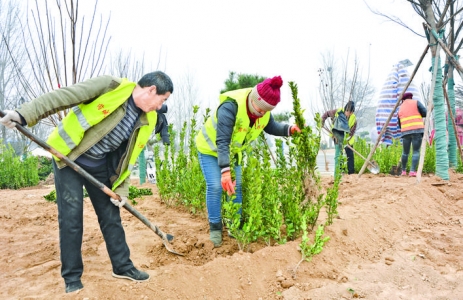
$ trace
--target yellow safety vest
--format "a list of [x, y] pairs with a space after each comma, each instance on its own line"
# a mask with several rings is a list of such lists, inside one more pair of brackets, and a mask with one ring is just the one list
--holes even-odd
[[[352, 128], [354, 125], [356, 121], [356, 117], [354, 113], [352, 113], [349, 118], [348, 120], [348, 124], [349, 128]], [[353, 145], [355, 141], [354, 137], [352, 137], [348, 142], [349, 145]], [[344, 112], [343, 108], [340, 108], [336, 111], [335, 118], [337, 117], [339, 112], [343, 111]]]
[[[219, 96], [220, 103], [231, 100], [236, 102], [238, 105], [238, 109], [235, 121], [235, 124], [231, 142], [235, 153], [238, 153], [239, 157], [239, 164], [241, 159], [241, 153], [245, 147], [244, 142], [250, 142], [256, 139], [267, 125], [270, 119], [270, 112], [266, 112], [262, 117], [257, 119], [252, 128], [249, 128], [250, 120], [247, 113], [247, 105], [246, 107], [247, 98], [252, 89], [253, 88], [245, 88], [224, 93]], [[203, 154], [218, 156], [216, 143], [217, 129], [217, 109], [214, 114], [206, 120], [204, 125], [197, 135], [195, 140], [198, 151]]]
[[[72, 108], [65, 118], [60, 122], [47, 139], [47, 143], [63, 155], [68, 155], [82, 140], [86, 131], [93, 126], [99, 123], [106, 117], [112, 113], [129, 98], [136, 84], [124, 78], [121, 83], [117, 88], [102, 95], [93, 101], [87, 104], [80, 104]], [[136, 139], [135, 145], [130, 157], [128, 168], [119, 177], [113, 185], [113, 190], [124, 181], [131, 172], [139, 155], [149, 139], [150, 136], [155, 127], [157, 120], [157, 113], [155, 111], [147, 113], [148, 125], [141, 126]], [[56, 156], [55, 160], [59, 160]]]
[[113, 191], [117, 187], [130, 175], [133, 168], [141, 152], [144, 148], [150, 137], [155, 128], [157, 120], [157, 111], [147, 112], [148, 125], [143, 125], [140, 129], [137, 136], [135, 144], [130, 156], [128, 168], [120, 174], [118, 179], [113, 183], [112, 189]]
[[[64, 155], [69, 154], [81, 141], [86, 130], [98, 123], [113, 112], [129, 98], [136, 84], [125, 79], [123, 79], [120, 85], [115, 89], [100, 96], [89, 104], [80, 104], [72, 108], [64, 119], [60, 122], [47, 139], [47, 143]], [[59, 160], [56, 156], [55, 160]]]

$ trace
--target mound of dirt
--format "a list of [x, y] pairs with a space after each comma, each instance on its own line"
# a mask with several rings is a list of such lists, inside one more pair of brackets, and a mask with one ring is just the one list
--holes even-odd
[[[19, 190], [0, 190], [0, 216], [2, 257], [0, 262], [1, 298], [6, 299], [200, 299], [348, 299], [352, 298], [375, 299], [463, 299], [463, 194], [463, 175], [452, 173], [450, 181], [442, 181], [432, 176], [423, 177], [418, 185], [415, 178], [386, 175], [346, 175], [340, 184], [338, 218], [324, 231], [330, 238], [323, 251], [309, 262], [304, 261], [294, 270], [301, 258], [298, 246], [300, 239], [286, 244], [269, 246], [259, 243], [252, 244], [249, 252], [240, 252], [235, 241], [225, 234], [223, 247], [214, 249], [209, 239], [208, 224], [204, 215], [193, 215], [174, 207], [168, 207], [160, 201], [155, 185], [147, 183], [140, 187], [153, 189], [154, 195], [139, 200], [135, 208], [164, 231], [175, 236], [172, 247], [185, 256], [178, 256], [168, 252], [157, 235], [124, 209], [122, 215], [132, 259], [136, 266], [148, 272], [152, 276], [148, 283], [137, 283], [111, 277], [111, 266], [97, 220], [89, 199], [85, 198], [83, 252], [85, 270], [82, 279], [85, 288], [77, 293], [65, 294], [63, 281], [60, 275], [59, 247], [56, 205], [45, 201], [43, 197], [55, 188], [49, 185]], [[323, 186], [328, 186], [332, 178], [323, 176]]]
[[53, 172], [49, 174], [45, 180], [39, 182], [39, 185], [54, 185], [54, 174]]

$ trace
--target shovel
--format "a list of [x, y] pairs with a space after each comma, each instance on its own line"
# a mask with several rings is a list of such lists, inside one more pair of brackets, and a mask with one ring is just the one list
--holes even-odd
[[[378, 174], [380, 170], [380, 168], [376, 161], [372, 160], [370, 162], [369, 160], [367, 167], [369, 171], [373, 174]], [[349, 148], [359, 156], [363, 159], [366, 160], [366, 158], [361, 155], [361, 154], [348, 144], [345, 145]]]
[[[34, 134], [30, 132], [22, 126], [16, 122], [16, 128], [24, 135], [39, 145], [44, 149], [63, 161], [70, 167], [105, 193], [112, 198], [115, 199], [122, 200], [119, 196], [101, 182], [97, 180], [78, 165], [67, 157], [56, 150], [42, 140]], [[175, 238], [172, 235], [165, 233], [158, 228], [155, 224], [153, 224], [145, 217], [128, 203], [125, 203], [123, 207], [153, 231], [160, 237], [162, 238], [162, 241], [167, 250], [172, 253], [178, 255], [183, 256], [183, 254], [174, 251], [169, 243]], [[0, 110], [0, 118], [5, 116], [4, 112]]]
[[[378, 174], [380, 170], [379, 166], [376, 161], [372, 160], [371, 162], [370, 160], [367, 166], [368, 170], [373, 174]], [[365, 160], [367, 159], [364, 157], [357, 151], [348, 144], [345, 145], [348, 147], [359, 156]], [[321, 127], [328, 133], [331, 135], [333, 133], [325, 126]]]
[[401, 161], [399, 160], [397, 165], [395, 165], [391, 166], [390, 174], [396, 176], [400, 176], [402, 172]]

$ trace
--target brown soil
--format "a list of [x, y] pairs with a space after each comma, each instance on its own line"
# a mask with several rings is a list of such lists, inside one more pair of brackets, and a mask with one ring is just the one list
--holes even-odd
[[[45, 201], [43, 197], [53, 189], [52, 184], [18, 190], [0, 190], [0, 253], [0, 299], [349, 299], [353, 298], [374, 299], [463, 299], [463, 175], [452, 173], [449, 183], [432, 176], [425, 176], [418, 185], [415, 178], [374, 175], [344, 176], [339, 193], [339, 217], [324, 232], [331, 238], [322, 252], [310, 262], [302, 262], [294, 275], [294, 268], [302, 257], [297, 247], [301, 239], [282, 245], [267, 246], [259, 243], [252, 244], [250, 252], [239, 252], [236, 241], [224, 235], [224, 245], [214, 250], [208, 238], [208, 225], [204, 215], [195, 216], [176, 208], [167, 207], [159, 199], [155, 185], [144, 183], [143, 188], [153, 188], [154, 196], [146, 196], [134, 207], [164, 231], [176, 236], [172, 247], [186, 256], [177, 256], [168, 252], [157, 235], [126, 211], [121, 211], [133, 262], [152, 276], [148, 283], [137, 283], [112, 277], [110, 263], [90, 200], [85, 199], [83, 252], [85, 269], [82, 278], [84, 289], [70, 294], [64, 294], [64, 284], [60, 274], [59, 248], [56, 205]], [[331, 177], [323, 177], [324, 187], [331, 181]]]

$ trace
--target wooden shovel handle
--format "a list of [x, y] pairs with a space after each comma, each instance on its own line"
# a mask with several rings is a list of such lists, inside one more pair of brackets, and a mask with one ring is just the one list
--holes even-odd
[[[73, 161], [49, 145], [37, 136], [23, 127], [21, 124], [16, 123], [16, 129], [34, 142], [41, 146], [41, 147], [61, 160], [68, 166], [75, 170], [75, 171], [101, 190], [111, 198], [121, 200], [120, 196], [115, 193], [101, 182], [97, 180]], [[162, 231], [128, 203], [125, 203], [123, 207], [147, 226], [165, 241], [169, 241], [170, 242], [173, 238], [173, 236]], [[0, 118], [5, 116], [4, 112], [0, 110]]]

